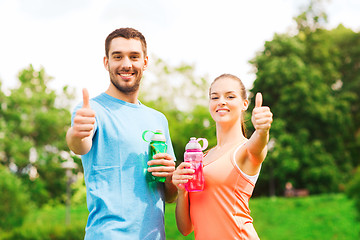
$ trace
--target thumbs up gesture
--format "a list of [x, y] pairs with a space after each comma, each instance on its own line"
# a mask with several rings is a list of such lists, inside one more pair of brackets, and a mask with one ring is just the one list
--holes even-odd
[[255, 101], [255, 107], [253, 110], [251, 119], [254, 127], [257, 132], [262, 133], [266, 133], [270, 130], [271, 124], [273, 120], [273, 115], [270, 110], [270, 108], [266, 106], [262, 106], [263, 98], [262, 99], [262, 94], [260, 92], [256, 94]]
[[89, 101], [89, 94], [86, 88], [84, 88], [82, 92], [83, 94], [83, 106], [79, 110], [78, 109], [74, 118], [73, 129], [73, 136], [82, 139], [91, 136], [94, 128], [95, 118], [95, 111], [91, 109]]

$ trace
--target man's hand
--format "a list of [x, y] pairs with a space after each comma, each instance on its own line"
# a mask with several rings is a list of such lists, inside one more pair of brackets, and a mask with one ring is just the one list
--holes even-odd
[[174, 202], [177, 196], [177, 188], [173, 185], [172, 181], [172, 177], [173, 173], [175, 170], [175, 163], [172, 156], [166, 153], [159, 153], [153, 156], [153, 160], [148, 161], [148, 165], [149, 165], [148, 171], [154, 176], [161, 177], [166, 177], [166, 181], [164, 182], [165, 186], [165, 201], [169, 203]]
[[88, 91], [84, 87], [83, 92], [83, 104], [82, 108], [78, 109], [74, 118], [73, 125], [72, 135], [77, 138], [83, 139], [87, 137], [91, 136], [94, 128], [95, 118], [95, 111], [92, 110], [89, 103], [89, 95]]
[[92, 136], [94, 128], [95, 120], [95, 111], [91, 109], [89, 101], [89, 95], [88, 91], [84, 87], [83, 92], [83, 104], [82, 108], [78, 109], [76, 113], [73, 121], [73, 125], [68, 131], [66, 137], [67, 142], [69, 147], [73, 152], [77, 154], [82, 155], [86, 154], [91, 148], [92, 144]]
[[148, 161], [148, 165], [149, 165], [148, 171], [152, 173], [153, 176], [162, 177], [171, 177], [173, 173], [175, 170], [175, 163], [172, 156], [166, 153], [159, 153], [153, 156], [153, 160]]

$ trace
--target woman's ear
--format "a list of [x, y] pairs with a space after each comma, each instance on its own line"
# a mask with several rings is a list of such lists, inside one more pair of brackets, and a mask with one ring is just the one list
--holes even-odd
[[249, 101], [246, 99], [245, 101], [244, 99], [242, 111], [246, 111], [248, 109]]

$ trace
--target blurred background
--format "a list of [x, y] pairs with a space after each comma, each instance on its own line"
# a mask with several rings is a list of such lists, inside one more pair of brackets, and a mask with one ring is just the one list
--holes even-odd
[[[269, 106], [274, 114], [268, 155], [263, 165], [250, 205], [255, 227], [261, 239], [359, 239], [360, 235], [360, 26], [360, 2], [356, 0], [293, 0], [221, 1], [189, 0], [177, 1], [155, 0], [112, 1], [0, 0], [0, 239], [83, 239], [87, 216], [85, 188], [80, 157], [70, 152], [66, 145], [65, 136], [74, 106], [81, 100], [81, 89], [87, 87], [92, 98], [106, 90], [109, 83], [108, 74], [103, 66], [104, 40], [110, 32], [119, 27], [133, 27], [141, 31], [147, 39], [150, 65], [142, 81], [140, 100], [147, 105], [163, 112], [168, 119], [171, 137], [178, 163], [182, 161], [185, 146], [191, 136], [208, 138], [210, 147], [216, 144], [215, 127], [207, 108], [209, 86], [213, 79], [224, 72], [238, 75], [246, 86], [251, 103], [246, 118], [248, 137], [254, 132], [250, 119], [256, 92], [263, 92], [264, 104]], [[177, 232], [174, 215], [174, 204], [167, 204], [165, 216], [167, 239], [194, 239], [193, 234], [185, 238]]]

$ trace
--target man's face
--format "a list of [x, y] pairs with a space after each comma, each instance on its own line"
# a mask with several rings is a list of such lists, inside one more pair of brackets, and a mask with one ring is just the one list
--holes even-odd
[[111, 83], [120, 91], [126, 94], [134, 93], [138, 91], [143, 73], [147, 66], [148, 61], [148, 57], [144, 55], [141, 44], [140, 40], [134, 39], [127, 39], [120, 37], [114, 38], [111, 42], [109, 52], [109, 57], [104, 57], [104, 66], [109, 72]]

